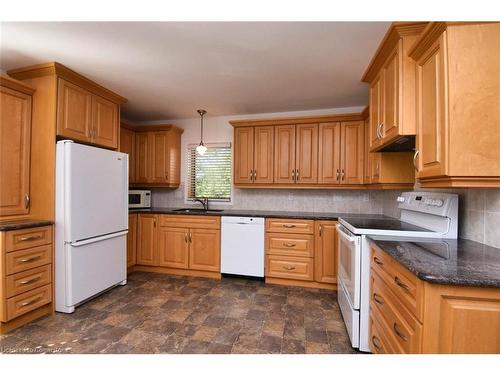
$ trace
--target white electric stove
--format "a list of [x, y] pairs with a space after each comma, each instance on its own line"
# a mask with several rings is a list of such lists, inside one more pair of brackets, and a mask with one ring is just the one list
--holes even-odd
[[370, 277], [370, 254], [367, 236], [388, 240], [398, 240], [453, 239], [457, 238], [458, 224], [458, 195], [435, 192], [404, 192], [398, 199], [401, 211], [400, 220], [387, 217], [374, 218], [358, 217], [340, 217], [337, 227], [338, 239], [338, 301], [352, 345], [362, 351], [369, 352], [369, 299]]

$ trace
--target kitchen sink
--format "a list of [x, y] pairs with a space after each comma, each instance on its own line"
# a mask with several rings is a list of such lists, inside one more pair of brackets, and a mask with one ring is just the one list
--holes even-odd
[[194, 213], [214, 213], [223, 212], [223, 210], [221, 209], [211, 209], [207, 210], [200, 208], [183, 208], [179, 209], [174, 209], [173, 212], [177, 212]]

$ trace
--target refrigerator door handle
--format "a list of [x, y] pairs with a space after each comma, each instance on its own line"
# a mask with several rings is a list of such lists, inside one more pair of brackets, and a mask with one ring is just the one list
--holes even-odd
[[124, 231], [117, 232], [110, 234], [106, 235], [92, 238], [80, 241], [78, 241], [70, 243], [70, 245], [74, 247], [78, 247], [90, 244], [117, 237], [125, 235], [128, 233], [128, 229]]

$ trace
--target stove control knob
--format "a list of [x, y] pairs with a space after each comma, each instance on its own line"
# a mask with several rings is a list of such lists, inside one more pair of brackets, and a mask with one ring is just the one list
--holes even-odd
[[435, 202], [431, 199], [425, 199], [424, 202], [425, 205], [429, 205], [429, 206], [433, 205], [433, 202]]
[[435, 200], [434, 200], [433, 204], [438, 207], [444, 206], [442, 205], [444, 204], [443, 200], [439, 199]]

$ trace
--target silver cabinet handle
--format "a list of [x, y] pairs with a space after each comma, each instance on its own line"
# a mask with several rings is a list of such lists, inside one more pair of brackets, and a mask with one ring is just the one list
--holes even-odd
[[21, 241], [29, 241], [39, 239], [43, 238], [42, 237], [42, 235], [30, 235], [32, 236], [22, 237], [18, 240]]
[[415, 149], [415, 152], [413, 158], [413, 165], [415, 169], [416, 172], [420, 171], [419, 170], [417, 163], [417, 159], [419, 154], [419, 150], [417, 149]]
[[250, 180], [253, 181], [253, 170], [251, 170], [250, 173]]
[[255, 182], [257, 177], [257, 172], [255, 169], [253, 172], [253, 178]]
[[292, 170], [292, 180], [295, 181], [296, 181], [295, 174], [295, 170]]
[[41, 279], [41, 276], [39, 276], [28, 280], [24, 280], [20, 282], [21, 285], [25, 285], [33, 283]]
[[395, 283], [400, 287], [405, 290], [408, 291], [410, 290], [409, 286], [402, 282], [399, 278], [399, 277], [396, 276], [394, 279]]
[[293, 266], [284, 266], [282, 267], [286, 270], [294, 270], [297, 268]]
[[189, 242], [188, 241], [188, 235], [186, 232], [184, 236], [185, 243]]
[[376, 293], [373, 293], [373, 300], [380, 305], [384, 304], [384, 301], [382, 297]]
[[36, 256], [32, 257], [23, 259], [20, 260], [21, 263], [26, 263], [31, 262], [37, 260], [41, 258], [41, 256]]
[[299, 179], [299, 171], [297, 168], [296, 173], [296, 181], [300, 180]]
[[293, 224], [283, 224], [283, 227], [288, 228], [294, 228], [297, 226]]
[[21, 307], [25, 307], [26, 306], [31, 305], [41, 300], [41, 297], [39, 297], [37, 298], [32, 300], [28, 302], [25, 302], [21, 304]]
[[345, 172], [343, 168], [341, 171], [341, 178], [343, 182], [345, 179]]
[[383, 139], [384, 135], [383, 132], [384, 127], [384, 123], [382, 122], [380, 125], [380, 139]]
[[382, 349], [381, 346], [381, 345], [377, 337], [376, 336], [372, 336], [372, 340], [371, 340], [375, 348], [379, 351]]
[[30, 206], [30, 196], [27, 192], [25, 195], [25, 207], [27, 210]]
[[338, 168], [336, 171], [336, 180], [339, 181], [340, 181], [340, 171]]
[[282, 244], [286, 247], [294, 247], [297, 245], [294, 243], [284, 243]]
[[193, 233], [189, 232], [189, 242], [192, 243], [192, 234]]
[[398, 325], [396, 324], [398, 323], [394, 323], [393, 325], [393, 329], [397, 336], [399, 336], [402, 340], [406, 342], [408, 339], [400, 330]]

